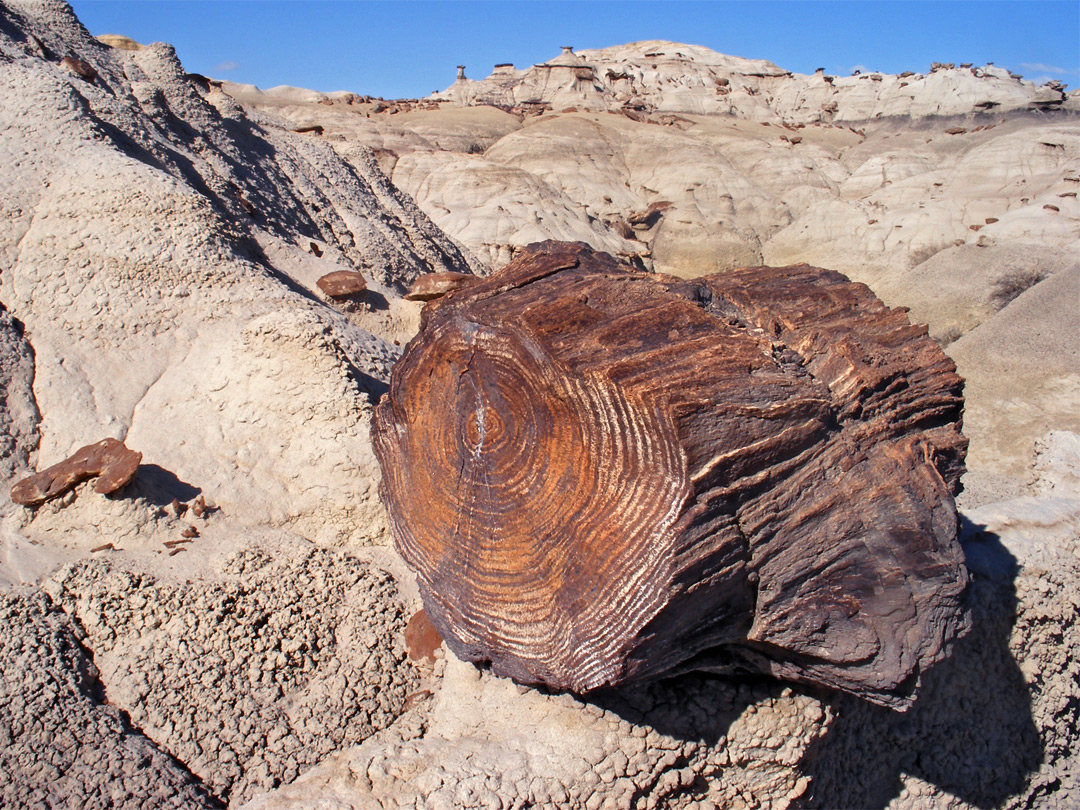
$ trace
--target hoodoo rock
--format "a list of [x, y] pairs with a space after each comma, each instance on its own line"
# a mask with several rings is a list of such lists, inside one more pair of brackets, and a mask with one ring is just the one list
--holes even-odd
[[645, 273], [583, 245], [549, 242], [531, 246], [500, 271], [424, 308], [421, 330], [397, 364], [374, 421], [374, 441], [383, 472], [382, 490], [398, 549], [417, 575], [427, 617], [455, 654], [523, 683], [581, 692], [687, 670], [755, 671], [847, 691], [897, 709], [911, 704], [922, 673], [967, 629], [962, 597], [969, 579], [958, 542], [955, 505], [967, 444], [960, 432], [963, 382], [945, 353], [901, 311], [887, 308], [863, 285], [810, 265], [747, 268], [689, 281]]
[[120, 440], [108, 438], [94, 444], [82, 447], [65, 460], [42, 471], [21, 480], [12, 487], [11, 498], [16, 503], [29, 506], [37, 506], [62, 495], [80, 483], [94, 477], [98, 478], [94, 488], [95, 492], [109, 494], [118, 490], [131, 481], [141, 462], [142, 454], [128, 449]]

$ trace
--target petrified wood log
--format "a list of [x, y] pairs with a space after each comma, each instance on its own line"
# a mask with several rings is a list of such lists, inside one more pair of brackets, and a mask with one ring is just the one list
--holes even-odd
[[967, 627], [961, 603], [966, 584], [954, 504], [967, 443], [960, 433], [962, 382], [953, 364], [921, 328], [840, 274], [808, 266], [747, 268], [691, 281], [640, 272], [579, 244], [544, 243], [532, 246], [501, 271], [425, 308], [420, 332], [397, 364], [375, 418], [374, 436], [394, 538], [403, 558], [416, 571], [427, 616], [455, 654], [522, 682], [581, 692], [687, 669], [756, 671], [841, 689], [899, 709], [910, 703], [920, 676]]
[[93, 444], [82, 447], [64, 461], [19, 481], [12, 487], [11, 498], [16, 503], [29, 506], [37, 506], [62, 495], [83, 481], [96, 476], [95, 492], [109, 494], [120, 489], [134, 477], [142, 458], [142, 454], [128, 449], [120, 440], [109, 438]]

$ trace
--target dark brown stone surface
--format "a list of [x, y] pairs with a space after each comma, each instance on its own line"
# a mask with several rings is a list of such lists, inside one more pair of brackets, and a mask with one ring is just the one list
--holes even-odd
[[419, 276], [413, 283], [408, 293], [404, 296], [406, 300], [419, 301], [429, 301], [465, 287], [477, 281], [478, 277], [468, 274], [445, 271]]
[[425, 308], [420, 332], [399, 360], [375, 418], [373, 434], [396, 546], [416, 574], [427, 616], [455, 654], [525, 683], [582, 692], [688, 669], [756, 671], [844, 690], [899, 709], [910, 703], [920, 676], [967, 627], [961, 601], [968, 579], [956, 533], [955, 505], [967, 442], [960, 433], [963, 384], [950, 359], [900, 310], [888, 310], [865, 286], [813, 266], [746, 268], [691, 281], [639, 272], [581, 244], [549, 243], [531, 246], [503, 270]]
[[358, 271], [342, 270], [327, 274], [318, 279], [317, 286], [327, 295], [333, 298], [343, 298], [363, 293], [366, 289], [366, 283], [362, 274]]
[[62, 495], [80, 483], [93, 477], [99, 477], [94, 487], [95, 492], [109, 494], [118, 490], [125, 485], [135, 476], [143, 454], [129, 450], [120, 440], [109, 438], [95, 444], [82, 447], [67, 459], [42, 471], [21, 480], [12, 487], [11, 496], [15, 503], [30, 506], [37, 506]]
[[95, 81], [98, 72], [88, 63], [76, 57], [66, 56], [61, 61], [59, 65], [73, 74], [89, 82]]

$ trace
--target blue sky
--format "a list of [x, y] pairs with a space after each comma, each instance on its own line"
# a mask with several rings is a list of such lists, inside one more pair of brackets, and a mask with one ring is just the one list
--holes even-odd
[[350, 1], [188, 0], [72, 0], [76, 12], [92, 34], [121, 33], [142, 42], [165, 41], [174, 45], [187, 71], [268, 87], [287, 84], [325, 91], [346, 90], [388, 98], [422, 97], [453, 82], [456, 64], [465, 64], [470, 78], [486, 77], [497, 62], [512, 62], [520, 68], [558, 55], [561, 44], [586, 49], [648, 39], [664, 39], [706, 46], [723, 53], [770, 60], [787, 69], [808, 74], [819, 66], [842, 76], [857, 68], [893, 72], [928, 70], [932, 61], [984, 64], [989, 61], [1041, 82], [1054, 77], [1074, 88], [1080, 85], [1080, 4], [1079, 0], [970, 2], [745, 0], [738, 2], [621, 0], [564, 2], [418, 0]]

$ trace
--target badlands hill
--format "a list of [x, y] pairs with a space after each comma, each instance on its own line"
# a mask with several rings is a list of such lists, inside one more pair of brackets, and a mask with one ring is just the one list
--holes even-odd
[[[808, 77], [689, 46], [653, 42], [563, 56], [525, 71], [502, 68], [484, 82], [461, 81], [431, 99], [398, 102], [285, 88], [265, 92], [185, 73], [170, 46], [91, 37], [64, 2], [1, 2], [0, 13], [0, 523], [0, 804], [12, 807], [897, 807], [1071, 807], [1077, 798], [1080, 467], [1078, 344], [1080, 140], [1074, 97], [1013, 78], [995, 68], [941, 68], [923, 76]], [[973, 628], [947, 661], [928, 673], [920, 701], [906, 714], [775, 681], [689, 675], [588, 700], [521, 688], [445, 654], [407, 656], [403, 628], [418, 606], [415, 584], [389, 544], [369, 426], [392, 365], [418, 326], [420, 305], [401, 297], [413, 278], [437, 270], [489, 273], [527, 243], [546, 238], [581, 240], [659, 271], [692, 276], [745, 264], [809, 262], [845, 272], [929, 324], [968, 380], [966, 430], [972, 442], [963, 514]], [[11, 502], [11, 483], [107, 436], [143, 454], [135, 479], [115, 496], [94, 493], [92, 481], [34, 510]], [[361, 271], [369, 292], [333, 300], [316, 283], [336, 271]]]

